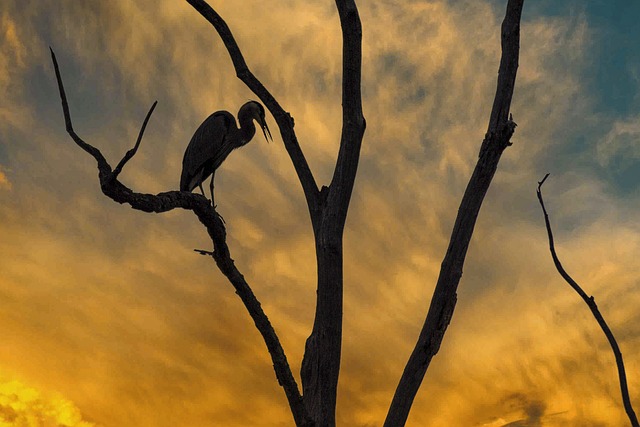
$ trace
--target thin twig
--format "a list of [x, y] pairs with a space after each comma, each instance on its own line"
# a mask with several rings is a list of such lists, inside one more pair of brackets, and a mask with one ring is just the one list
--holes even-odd
[[553, 235], [548, 214], [542, 196], [541, 187], [550, 174], [548, 172], [543, 179], [538, 184], [537, 191], [537, 196], [543, 212], [549, 241], [550, 250], [555, 267], [564, 280], [575, 290], [587, 305], [607, 338], [614, 354], [617, 366], [620, 385], [623, 403], [626, 413], [633, 427], [639, 427], [638, 420], [631, 404], [622, 354], [615, 338], [599, 310], [593, 296], [588, 296], [584, 291], [566, 271], [563, 267], [557, 255], [555, 248]]
[[135, 144], [133, 148], [128, 151], [118, 164], [114, 170], [112, 174], [111, 179], [116, 179], [122, 170], [125, 165], [136, 153], [140, 144], [145, 130], [150, 117], [154, 110], [156, 106], [158, 101], [156, 100], [151, 107], [146, 116], [139, 132], [138, 137]]
[[205, 256], [209, 256], [213, 257], [214, 256], [214, 252], [213, 251], [209, 251], [200, 249], [194, 249], [194, 252], [196, 252], [200, 254], [201, 255]]

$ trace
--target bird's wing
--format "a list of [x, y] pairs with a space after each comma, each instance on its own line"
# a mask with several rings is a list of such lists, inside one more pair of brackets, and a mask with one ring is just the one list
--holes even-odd
[[209, 116], [199, 127], [194, 134], [184, 154], [180, 188], [183, 191], [190, 191], [207, 178], [219, 164], [215, 164], [218, 154], [222, 148], [227, 134], [232, 125], [232, 121], [235, 120], [231, 114], [225, 111], [219, 111]]

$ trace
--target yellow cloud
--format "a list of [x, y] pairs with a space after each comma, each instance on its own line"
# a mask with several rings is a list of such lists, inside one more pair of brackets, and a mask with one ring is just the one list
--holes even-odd
[[56, 394], [48, 394], [40, 392], [17, 381], [0, 383], [0, 427], [40, 427], [44, 425], [51, 426], [80, 427], [94, 427], [98, 425], [84, 420], [80, 411], [73, 403]]

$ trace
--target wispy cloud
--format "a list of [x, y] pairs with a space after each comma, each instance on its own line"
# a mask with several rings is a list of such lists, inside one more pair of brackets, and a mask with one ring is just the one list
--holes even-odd
[[627, 168], [634, 163], [637, 164], [640, 157], [640, 150], [638, 142], [640, 138], [640, 118], [634, 117], [627, 120], [618, 120], [614, 122], [611, 128], [597, 147], [597, 157], [600, 163], [605, 167], [610, 167], [615, 163], [615, 168]]

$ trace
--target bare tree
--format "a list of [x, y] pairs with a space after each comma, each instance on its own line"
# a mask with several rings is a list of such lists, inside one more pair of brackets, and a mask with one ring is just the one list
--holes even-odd
[[335, 426], [335, 410], [342, 341], [343, 268], [342, 238], [348, 208], [354, 184], [365, 125], [361, 100], [361, 25], [355, 0], [335, 0], [343, 33], [343, 126], [339, 152], [331, 183], [319, 189], [296, 138], [293, 118], [281, 106], [250, 70], [230, 30], [224, 21], [204, 0], [187, 0], [215, 29], [226, 46], [238, 76], [262, 101], [274, 117], [303, 189], [311, 219], [316, 245], [318, 273], [316, 313], [312, 332], [306, 343], [301, 375], [304, 393], [303, 399], [274, 330], [251, 289], [231, 258], [226, 242], [226, 230], [213, 206], [202, 195], [173, 191], [155, 195], [136, 193], [116, 179], [126, 163], [137, 151], [147, 122], [155, 104], [148, 113], [134, 148], [127, 152], [114, 171], [99, 150], [83, 141], [74, 131], [58, 65], [52, 50], [52, 55], [62, 101], [67, 131], [78, 145], [95, 158], [98, 164], [100, 182], [103, 193], [117, 202], [129, 204], [135, 209], [147, 212], [164, 212], [177, 208], [192, 210], [208, 231], [214, 246], [212, 255], [221, 271], [234, 286], [264, 339], [272, 358], [279, 383], [284, 389], [297, 425]]
[[549, 175], [548, 172], [538, 184], [536, 193], [543, 212], [549, 243], [551, 255], [555, 266], [558, 272], [561, 276], [576, 292], [587, 305], [604, 333], [610, 345], [616, 361], [620, 386], [624, 409], [633, 427], [640, 427], [639, 422], [632, 406], [629, 394], [625, 369], [622, 354], [613, 333], [600, 312], [593, 296], [588, 296], [581, 287], [566, 271], [562, 265], [557, 255], [555, 248], [553, 235], [549, 218], [543, 199], [541, 188]]
[[[204, 196], [180, 191], [171, 191], [153, 195], [134, 192], [118, 180], [119, 173], [136, 152], [155, 103], [147, 114], [135, 145], [113, 170], [99, 150], [82, 140], [74, 131], [58, 64], [52, 50], [52, 57], [59, 88], [67, 131], [78, 146], [92, 156], [97, 162], [101, 191], [116, 202], [129, 204], [132, 208], [146, 212], [165, 212], [177, 208], [191, 210], [205, 227], [213, 243], [214, 251], [210, 253], [220, 270], [234, 287], [265, 341], [273, 362], [277, 380], [284, 389], [296, 426], [334, 426], [337, 388], [340, 365], [342, 333], [343, 277], [343, 232], [358, 165], [360, 150], [366, 124], [362, 112], [361, 89], [361, 50], [362, 28], [355, 0], [336, 0], [343, 36], [342, 106], [343, 120], [341, 140], [335, 168], [330, 184], [319, 189], [296, 137], [293, 119], [250, 70], [229, 28], [220, 15], [203, 0], [187, 0], [215, 29], [227, 49], [239, 79], [256, 94], [273, 115], [304, 192], [315, 238], [317, 266], [317, 300], [313, 329], [306, 343], [301, 372], [303, 394], [299, 390], [277, 336], [251, 288], [233, 262], [226, 241], [226, 229], [215, 209]], [[510, 139], [516, 126], [509, 113], [518, 63], [520, 18], [523, 0], [509, 0], [502, 28], [502, 58], [500, 64], [497, 90], [487, 132], [480, 149], [479, 159], [462, 200], [449, 245], [427, 317], [415, 349], [404, 371], [388, 413], [385, 426], [404, 426], [415, 396], [432, 358], [438, 351], [456, 304], [456, 290], [462, 274], [462, 268], [477, 216], [504, 149], [511, 144]]]
[[339, 152], [331, 183], [319, 190], [298, 143], [291, 118], [249, 69], [237, 44], [224, 20], [203, 0], [187, 0], [216, 30], [228, 50], [238, 77], [263, 101], [276, 120], [286, 148], [294, 165], [304, 192], [311, 219], [315, 239], [317, 266], [317, 298], [314, 325], [306, 344], [301, 373], [305, 408], [317, 426], [335, 426], [335, 407], [341, 355], [343, 290], [343, 266], [342, 237], [358, 164], [361, 144], [365, 128], [361, 98], [361, 50], [362, 28], [355, 0], [336, 0], [343, 36], [343, 61], [342, 94], [343, 126]]

